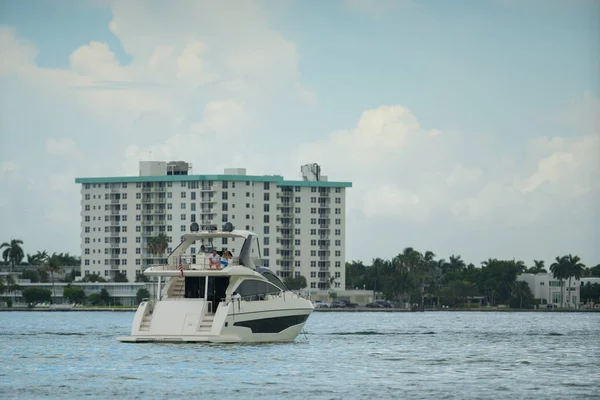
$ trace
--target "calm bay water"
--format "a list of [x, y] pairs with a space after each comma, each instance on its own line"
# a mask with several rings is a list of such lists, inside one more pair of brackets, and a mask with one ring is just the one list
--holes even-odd
[[1, 312], [0, 320], [0, 399], [75, 398], [81, 397], [143, 399], [188, 398], [368, 399], [406, 398], [411, 399], [544, 399], [549, 398], [600, 399], [600, 314], [572, 313], [432, 312], [426, 313], [313, 313], [305, 328], [306, 334], [289, 344], [232, 345], [183, 344], [121, 344], [114, 337], [129, 334], [133, 313], [89, 312]]

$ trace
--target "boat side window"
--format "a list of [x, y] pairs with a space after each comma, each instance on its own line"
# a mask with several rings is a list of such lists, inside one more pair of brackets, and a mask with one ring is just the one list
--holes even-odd
[[256, 280], [245, 280], [240, 284], [236, 290], [244, 300], [251, 301], [258, 300], [262, 300], [266, 294], [277, 294], [282, 290], [269, 282]]
[[274, 274], [268, 271], [265, 271], [261, 273], [266, 279], [274, 285], [284, 290], [288, 290], [287, 289], [284, 283]]

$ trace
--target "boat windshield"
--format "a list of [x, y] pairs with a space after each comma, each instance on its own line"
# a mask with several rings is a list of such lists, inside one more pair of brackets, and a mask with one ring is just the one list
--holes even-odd
[[283, 290], [286, 291], [288, 290], [285, 284], [269, 269], [265, 267], [257, 267], [256, 270], [258, 272], [262, 275], [271, 283]]

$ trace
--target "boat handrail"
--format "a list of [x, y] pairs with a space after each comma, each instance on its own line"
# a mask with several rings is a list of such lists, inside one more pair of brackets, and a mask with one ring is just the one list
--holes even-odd
[[227, 265], [220, 264], [216, 266], [211, 266], [208, 255], [204, 256], [203, 254], [195, 254], [193, 255], [169, 256], [166, 265], [159, 265], [153, 266], [153, 270], [178, 270], [181, 266], [185, 270], [220, 270], [227, 266], [235, 266], [240, 265], [238, 257], [234, 257], [228, 261]]
[[269, 293], [264, 293], [253, 295], [234, 297], [221, 298], [221, 301], [226, 302], [235, 300], [246, 301], [263, 301], [270, 300], [281, 297], [285, 297], [285, 293], [282, 291], [277, 293], [273, 292]]

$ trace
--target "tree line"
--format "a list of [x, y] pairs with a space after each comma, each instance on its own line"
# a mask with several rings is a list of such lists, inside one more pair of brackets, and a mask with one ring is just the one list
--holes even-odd
[[[94, 306], [98, 306], [119, 305], [117, 304], [112, 304], [111, 298], [108, 292], [105, 288], [101, 289], [99, 293], [93, 293], [86, 297], [83, 288], [69, 284], [64, 289], [63, 294], [63, 298], [66, 303], [79, 304], [85, 304]], [[53, 293], [49, 289], [36, 287], [28, 287], [22, 291], [22, 296], [25, 303], [32, 307], [36, 304], [45, 303], [55, 303]], [[149, 291], [145, 288], [139, 288], [136, 294], [136, 304], [139, 304], [143, 299], [151, 296]]]
[[[416, 304], [419, 309], [423, 309], [427, 306], [443, 305], [456, 306], [474, 300], [480, 300], [490, 305], [506, 304], [516, 308], [531, 308], [536, 302], [527, 282], [517, 281], [517, 276], [523, 273], [547, 273], [544, 261], [534, 260], [533, 265], [528, 268], [523, 261], [491, 259], [482, 262], [480, 267], [465, 262], [460, 255], [452, 255], [447, 259], [436, 259], [436, 255], [431, 251], [420, 252], [409, 246], [404, 251], [391, 259], [376, 258], [369, 266], [360, 261], [346, 262], [346, 289], [354, 288], [372, 290], [381, 293], [386, 300]], [[577, 255], [557, 256], [548, 269], [560, 283], [564, 299], [564, 283], [587, 276], [600, 276], [600, 264], [588, 269]], [[581, 299], [592, 298], [599, 300], [600, 294], [600, 284], [584, 286], [580, 295]]]

